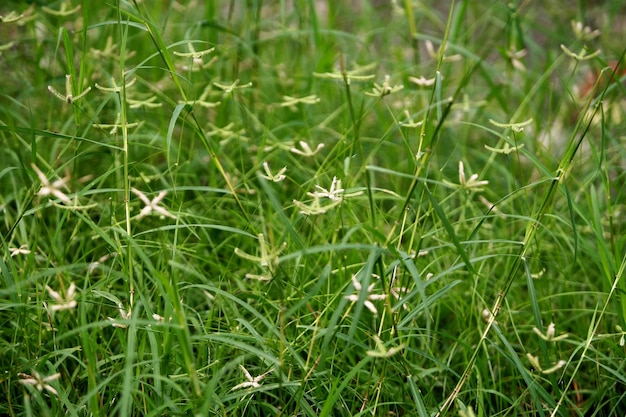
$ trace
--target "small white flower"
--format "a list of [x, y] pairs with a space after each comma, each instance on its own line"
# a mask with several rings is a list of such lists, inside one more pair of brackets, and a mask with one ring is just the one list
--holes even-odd
[[271, 369], [265, 373], [256, 377], [252, 377], [250, 373], [246, 370], [244, 366], [240, 364], [239, 366], [244, 373], [247, 381], [239, 384], [232, 388], [231, 391], [233, 391], [244, 388], [257, 388], [261, 386], [260, 382], [269, 374], [274, 370]]
[[68, 104], [72, 104], [85, 96], [91, 89], [91, 87], [87, 87], [83, 92], [76, 96], [74, 96], [72, 92], [72, 88], [71, 75], [67, 73], [66, 78], [66, 94], [65, 96], [60, 93], [54, 88], [52, 86], [48, 86], [48, 90], [56, 97], [60, 100]]
[[46, 196], [51, 195], [57, 198], [63, 202], [68, 205], [72, 205], [72, 201], [66, 194], [61, 191], [61, 188], [67, 188], [66, 184], [69, 179], [69, 176], [56, 180], [51, 183], [39, 168], [35, 164], [31, 164], [32, 168], [36, 173], [40, 180], [42, 184], [41, 188], [37, 194], [39, 196]]
[[417, 77], [410, 76], [409, 75], [408, 80], [413, 83], [420, 87], [429, 87], [435, 84], [436, 78], [427, 79], [423, 76]]
[[374, 335], [374, 339], [376, 344], [376, 350], [368, 350], [366, 353], [368, 356], [381, 358], [385, 358], [390, 357], [403, 350], [406, 344], [401, 344], [398, 346], [387, 349], [384, 344], [377, 335]]
[[553, 373], [557, 371], [567, 364], [567, 361], [563, 360], [559, 360], [556, 364], [551, 367], [547, 369], [543, 369], [540, 364], [538, 357], [534, 356], [527, 352], [527, 358], [531, 364], [535, 369], [543, 374], [549, 374]]
[[565, 45], [561, 44], [560, 46], [564, 53], [577, 61], [585, 61], [590, 60], [600, 55], [602, 51], [598, 50], [590, 53], [584, 48], [578, 54], [568, 49]]
[[[366, 308], [375, 315], [379, 313], [372, 301], [383, 300], [387, 297], [383, 294], [370, 294], [376, 284], [374, 282], [365, 289], [366, 297], [364, 304]], [[356, 275], [352, 275], [352, 282], [357, 293], [346, 296], [347, 299], [353, 302], [357, 302], [363, 289], [361, 283], [357, 280]]]
[[382, 85], [377, 84], [379, 83], [374, 83], [374, 87], [372, 92], [365, 92], [365, 94], [370, 96], [377, 97], [381, 98], [387, 95], [394, 93], [403, 89], [403, 85], [398, 85], [392, 86], [390, 80], [390, 75], [385, 75], [384, 81]]
[[239, 85], [239, 81], [238, 79], [231, 83], [232, 84], [228, 84], [217, 82], [213, 82], [213, 84], [224, 92], [223, 94], [226, 95], [231, 93], [235, 90], [240, 89], [251, 87], [253, 85], [252, 82], [247, 83], [242, 85]]
[[314, 151], [307, 142], [301, 141], [300, 140], [299, 144], [301, 148], [301, 149], [295, 148], [297, 147], [292, 147], [290, 150], [291, 152], [302, 156], [309, 157], [313, 156], [319, 152], [324, 146], [324, 144], [322, 143], [318, 144]]
[[473, 174], [468, 178], [466, 178], [463, 161], [459, 161], [459, 184], [454, 184], [445, 180], [443, 182], [447, 185], [453, 188], [459, 188], [468, 190], [472, 189], [475, 191], [481, 191], [483, 190], [482, 186], [490, 184], [488, 180], [478, 180], [478, 174]]
[[52, 311], [57, 311], [76, 308], [78, 302], [74, 299], [76, 288], [75, 284], [71, 283], [64, 297], [46, 284], [46, 289], [51, 297], [56, 303], [51, 306], [50, 309]]
[[568, 332], [555, 337], [556, 332], [555, 327], [555, 323], [550, 323], [544, 335], [537, 327], [533, 327], [533, 331], [541, 338], [546, 341], [551, 342], [549, 341], [555, 342], [566, 339], [569, 335]]
[[261, 175], [261, 177], [274, 182], [279, 182], [283, 181], [286, 177], [284, 174], [288, 168], [284, 167], [275, 174], [272, 174], [272, 173], [267, 162], [264, 162], [263, 165], [266, 175]]
[[56, 373], [47, 377], [41, 377], [37, 371], [32, 371], [32, 376], [24, 373], [18, 373], [19, 378], [23, 378], [18, 381], [25, 385], [30, 385], [35, 387], [39, 391], [46, 390], [53, 394], [58, 396], [58, 393], [56, 389], [52, 387], [49, 383], [60, 378], [61, 374], [60, 373]]
[[[243, 258], [259, 264], [263, 268], [267, 269], [272, 273], [273, 273], [278, 264], [278, 258], [280, 254], [286, 247], [286, 242], [283, 242], [282, 245], [275, 249], [270, 248], [264, 237], [264, 236], [261, 232], [258, 236], [260, 256], [251, 255], [238, 248], [234, 249], [235, 254]], [[250, 278], [259, 278], [256, 276], [248, 274]]]
[[160, 203], [167, 193], [165, 190], [160, 192], [156, 197], [151, 200], [148, 199], [145, 194], [135, 188], [131, 188], [131, 191], [137, 195], [141, 199], [145, 206], [141, 211], [137, 217], [138, 220], [144, 217], [149, 215], [153, 212], [157, 213], [162, 216], [171, 218], [176, 219], [176, 217], [158, 204]]
[[589, 26], [584, 26], [582, 22], [578, 21], [572, 21], [571, 23], [572, 29], [577, 39], [584, 41], [588, 41], [593, 39], [601, 35], [601, 33], [598, 29], [592, 30]]
[[16, 256], [20, 254], [24, 254], [26, 255], [31, 253], [26, 244], [22, 245], [18, 248], [9, 248], [9, 249], [11, 256], [12, 257]]
[[[132, 316], [132, 311], [129, 310], [128, 313], [124, 308], [124, 306], [120, 303], [119, 302], [117, 306], [121, 317], [124, 320], [130, 320]], [[122, 328], [126, 328], [129, 326], [126, 324], [118, 323], [115, 318], [108, 317], [109, 320], [113, 322], [112, 325], [113, 327]]]
[[115, 256], [117, 254], [114, 252], [109, 254], [104, 255], [97, 260], [89, 264], [88, 270], [88, 274], [91, 275], [101, 264], [107, 260], [108, 260], [111, 255]]
[[295, 110], [297, 104], [316, 104], [320, 102], [320, 98], [315, 95], [311, 95], [303, 97], [294, 97], [285, 95], [283, 98], [283, 102], [279, 103], [281, 107], [289, 107]]

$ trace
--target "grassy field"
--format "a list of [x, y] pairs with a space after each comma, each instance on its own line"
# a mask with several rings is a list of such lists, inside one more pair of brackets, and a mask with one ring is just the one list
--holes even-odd
[[203, 1], [145, 0], [18, 2], [0, 4], [0, 237], [0, 416], [626, 416], [626, 187], [626, 93], [623, 81], [626, 9], [621, 0], [528, 2], [480, 1]]

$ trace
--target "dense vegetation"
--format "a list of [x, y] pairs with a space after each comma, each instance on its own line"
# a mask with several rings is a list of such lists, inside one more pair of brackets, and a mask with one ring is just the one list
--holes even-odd
[[621, 1], [586, 2], [418, 1], [233, 1], [118, 0], [110, 2], [62, 1], [0, 4], [0, 144], [0, 237], [0, 415], [151, 416], [177, 415], [392, 416], [623, 416], [626, 412], [626, 300], [625, 89], [623, 81], [626, 7]]

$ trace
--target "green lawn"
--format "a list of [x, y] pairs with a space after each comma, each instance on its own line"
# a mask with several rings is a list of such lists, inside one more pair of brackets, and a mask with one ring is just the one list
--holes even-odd
[[6, 1], [0, 5], [0, 416], [626, 416], [626, 171], [626, 88], [625, 83], [626, 7], [621, 0], [547, 2], [375, 0], [198, 0]]

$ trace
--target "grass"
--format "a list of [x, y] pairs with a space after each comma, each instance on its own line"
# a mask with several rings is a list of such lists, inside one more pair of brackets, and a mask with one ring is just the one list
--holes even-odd
[[107, 3], [56, 1], [45, 6], [14, 1], [0, 6], [3, 75], [0, 99], [2, 255], [0, 259], [0, 414], [14, 416], [284, 415], [323, 416], [391, 415], [444, 416], [622, 416], [626, 412], [624, 344], [626, 324], [624, 152], [623, 5], [618, 0], [599, 3], [555, 1], [545, 6], [526, 3], [462, 2], [433, 6], [420, 2], [278, 2], [118, 1]]

